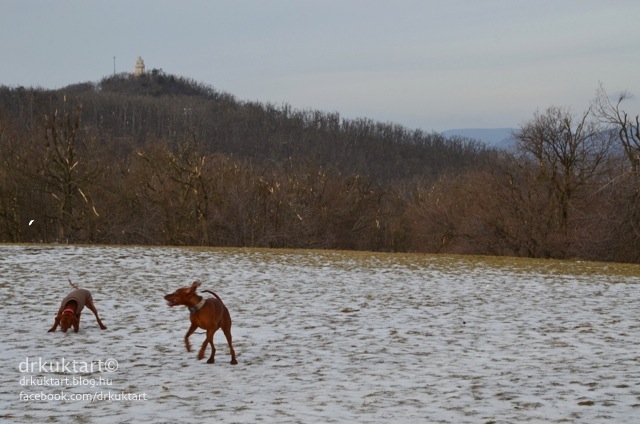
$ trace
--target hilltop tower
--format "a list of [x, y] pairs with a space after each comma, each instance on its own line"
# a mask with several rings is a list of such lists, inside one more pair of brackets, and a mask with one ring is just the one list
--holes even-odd
[[134, 74], [135, 76], [139, 76], [144, 74], [145, 72], [145, 67], [143, 59], [139, 56], [138, 57], [135, 65]]

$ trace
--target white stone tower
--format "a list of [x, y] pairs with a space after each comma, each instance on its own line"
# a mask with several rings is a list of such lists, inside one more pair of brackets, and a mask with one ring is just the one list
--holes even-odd
[[137, 76], [143, 75], [145, 72], [145, 67], [143, 59], [139, 56], [138, 55], [135, 66], [134, 75]]

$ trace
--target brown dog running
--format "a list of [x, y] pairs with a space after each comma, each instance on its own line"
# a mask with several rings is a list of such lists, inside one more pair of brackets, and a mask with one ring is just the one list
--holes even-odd
[[198, 281], [194, 281], [191, 286], [178, 289], [174, 293], [163, 296], [170, 307], [181, 305], [187, 306], [190, 312], [190, 317], [191, 325], [184, 338], [187, 351], [191, 351], [189, 340], [189, 336], [199, 327], [206, 330], [206, 338], [198, 354], [198, 360], [201, 360], [204, 356], [207, 344], [211, 344], [212, 352], [206, 363], [214, 363], [214, 359], [216, 351], [213, 340], [214, 334], [218, 329], [222, 329], [228, 343], [232, 359], [230, 363], [233, 365], [237, 364], [235, 353], [232, 343], [231, 326], [231, 318], [228, 310], [218, 295], [208, 290], [202, 290], [211, 294], [216, 297], [205, 299], [196, 293], [197, 288], [202, 284]]
[[99, 317], [98, 312], [93, 302], [92, 296], [88, 290], [79, 288], [69, 280], [69, 282], [75, 290], [70, 293], [62, 300], [61, 305], [55, 318], [54, 324], [47, 332], [54, 332], [59, 324], [62, 332], [66, 333], [72, 325], [75, 333], [79, 331], [81, 313], [85, 305], [93, 312], [101, 329], [103, 330], [107, 329]]

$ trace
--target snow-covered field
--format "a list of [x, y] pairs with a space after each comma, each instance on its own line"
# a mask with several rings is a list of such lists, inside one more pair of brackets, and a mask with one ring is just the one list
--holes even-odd
[[[640, 267], [628, 266], [618, 273], [614, 265], [435, 256], [303, 251], [0, 245], [0, 319], [0, 358], [5, 370], [0, 375], [0, 422], [69, 423], [251, 422], [331, 422], [500, 423], [545, 422], [556, 423], [639, 422], [640, 410]], [[230, 366], [227, 345], [221, 332], [216, 333], [216, 364], [196, 360], [197, 349], [205, 338], [201, 329], [191, 336], [192, 352], [185, 351], [183, 338], [190, 324], [186, 308], [168, 308], [162, 296], [197, 279], [221, 296], [231, 313], [238, 365]], [[84, 311], [79, 333], [47, 333], [62, 298], [71, 290], [67, 277], [90, 291], [107, 330], [101, 331], [89, 309]]]

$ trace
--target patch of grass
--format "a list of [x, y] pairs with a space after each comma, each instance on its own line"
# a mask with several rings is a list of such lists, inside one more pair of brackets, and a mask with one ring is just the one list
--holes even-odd
[[600, 276], [613, 277], [608, 280], [615, 283], [615, 277], [625, 278], [632, 277], [637, 277], [640, 283], [640, 264], [633, 264], [567, 260], [537, 259], [497, 256], [451, 255], [405, 253], [395, 253], [291, 249], [264, 249], [242, 248], [235, 249], [197, 248], [197, 250], [213, 250], [229, 253], [237, 253], [247, 255], [255, 255], [257, 259], [269, 261], [277, 259], [280, 263], [300, 264], [302, 259], [306, 263], [323, 263], [346, 268], [363, 267], [368, 269], [377, 268], [388, 270], [397, 267], [412, 269], [429, 268], [445, 271], [449, 270], [459, 272], [475, 270], [479, 268], [501, 269], [515, 273], [534, 273], [551, 276], [566, 275], [591, 277]]
[[[403, 268], [411, 270], [429, 268], [444, 272], [450, 271], [461, 272], [476, 270], [480, 268], [498, 269], [514, 273], [535, 273], [540, 275], [559, 276], [607, 277], [607, 282], [616, 282], [616, 277], [627, 279], [636, 277], [640, 283], [640, 264], [621, 263], [574, 260], [536, 259], [527, 258], [499, 256], [399, 253], [356, 251], [292, 249], [204, 247], [192, 246], [187, 247], [155, 246], [120, 246], [125, 248], [162, 249], [182, 249], [195, 252], [214, 252], [231, 255], [235, 254], [253, 258], [257, 261], [269, 262], [276, 261], [281, 264], [293, 265], [306, 264], [316, 265], [321, 264], [346, 269], [361, 268], [391, 271], [395, 268]], [[100, 248], [119, 247], [106, 245], [93, 247]]]

